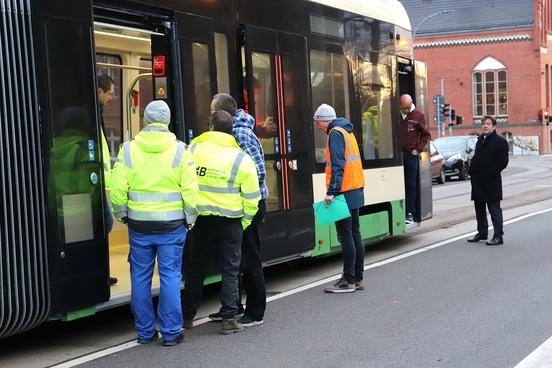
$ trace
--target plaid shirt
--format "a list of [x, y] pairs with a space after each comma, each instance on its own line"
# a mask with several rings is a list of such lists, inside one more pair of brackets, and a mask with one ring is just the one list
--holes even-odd
[[248, 114], [242, 109], [238, 109], [233, 117], [233, 133], [239, 145], [252, 159], [256, 165], [259, 181], [259, 185], [262, 199], [265, 199], [269, 194], [266, 184], [266, 171], [264, 159], [264, 153], [259, 140], [253, 130], [255, 124], [255, 120], [252, 116]]

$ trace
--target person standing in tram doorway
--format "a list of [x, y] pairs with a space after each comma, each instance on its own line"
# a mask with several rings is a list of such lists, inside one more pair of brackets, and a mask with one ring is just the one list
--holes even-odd
[[327, 190], [325, 200], [326, 204], [332, 203], [336, 195], [344, 194], [351, 216], [335, 222], [338, 239], [342, 247], [343, 253], [343, 276], [331, 287], [325, 288], [324, 291], [330, 293], [347, 293], [365, 289], [363, 283], [364, 259], [365, 249], [360, 231], [359, 216], [359, 210], [364, 204], [364, 179], [361, 158], [357, 141], [353, 133], [354, 129], [353, 125], [344, 118], [337, 118], [333, 107], [323, 103], [317, 109], [313, 117], [316, 127], [328, 135], [326, 150], [326, 186]]
[[222, 324], [220, 334], [227, 335], [242, 331], [244, 327], [237, 321], [239, 293], [238, 281], [240, 270], [242, 238], [244, 230], [248, 228], [258, 210], [258, 203], [261, 198], [256, 167], [249, 155], [240, 148], [232, 134], [233, 124], [232, 116], [225, 111], [220, 110], [211, 114], [209, 130], [191, 141], [191, 148], [196, 166], [199, 187], [198, 206], [198, 217], [196, 225], [190, 233], [189, 246], [190, 267], [186, 274], [183, 301], [184, 328], [193, 328], [193, 321], [201, 300], [203, 284], [211, 254], [214, 250], [222, 279], [220, 294]]
[[[240, 285], [245, 288], [246, 296], [246, 303], [245, 312], [241, 300], [241, 292], [238, 303], [238, 314], [245, 313], [239, 320], [244, 327], [248, 327], [262, 324], [266, 307], [266, 290], [261, 259], [261, 253], [259, 227], [264, 221], [266, 209], [266, 199], [269, 193], [266, 184], [266, 171], [264, 159], [264, 153], [260, 142], [253, 130], [255, 126], [255, 119], [242, 109], [238, 109], [235, 99], [227, 93], [221, 93], [214, 96], [211, 105], [211, 112], [222, 110], [227, 112], [233, 117], [233, 133], [240, 147], [252, 158], [257, 170], [261, 199], [258, 204], [258, 210], [253, 219], [250, 226], [244, 230], [241, 250], [242, 254], [240, 268], [242, 279]], [[212, 314], [208, 317], [215, 321], [221, 321], [222, 317], [220, 312]]]
[[148, 103], [144, 112], [144, 121], [146, 125], [134, 140], [124, 143], [120, 151], [112, 175], [111, 197], [115, 216], [123, 222], [128, 223], [130, 246], [129, 258], [131, 281], [131, 305], [138, 337], [138, 343], [145, 344], [157, 339], [158, 333], [155, 327], [155, 318], [151, 294], [152, 277], [156, 258], [160, 280], [159, 299], [157, 313], [164, 346], [172, 346], [177, 344], [184, 338], [181, 331], [183, 322], [180, 298], [180, 289], [183, 249], [187, 232], [193, 225], [197, 216], [196, 204], [198, 193], [198, 188], [194, 162], [186, 144], [177, 140], [174, 134], [169, 131], [170, 109], [164, 101], [159, 100]]
[[488, 208], [494, 228], [494, 237], [485, 243], [491, 246], [503, 244], [503, 217], [500, 202], [502, 199], [502, 186], [501, 173], [507, 166], [509, 161], [508, 154], [509, 151], [508, 142], [497, 134], [495, 128], [497, 123], [495, 119], [489, 116], [485, 116], [482, 120], [482, 125], [483, 133], [478, 138], [474, 155], [471, 162], [470, 169], [470, 176], [472, 188], [471, 195], [471, 200], [474, 201], [477, 223], [477, 233], [474, 237], [466, 240], [471, 243], [476, 243], [482, 240], [486, 240], [488, 236], [488, 225], [486, 207]]
[[420, 154], [424, 149], [431, 138], [430, 133], [425, 129], [426, 123], [424, 115], [420, 110], [416, 109], [411, 96], [407, 94], [400, 96], [400, 112], [401, 116], [400, 129], [400, 136], [403, 155], [404, 175], [405, 179], [406, 211], [405, 224], [413, 224], [417, 219], [416, 202], [417, 204], [418, 183], [417, 179], [418, 175]]
[[[110, 152], [105, 135], [105, 125], [103, 117], [104, 107], [110, 102], [113, 97], [114, 91], [114, 82], [112, 78], [107, 75], [103, 74], [98, 76], [97, 80], [98, 88], [98, 96], [100, 115], [100, 127], [102, 151], [102, 157], [104, 177], [104, 183], [106, 192], [104, 196], [104, 221], [107, 235], [111, 232], [113, 225], [113, 220], [111, 211], [111, 207], [108, 200], [111, 179], [111, 163]], [[117, 278], [109, 276], [109, 285], [112, 286], [118, 282]]]

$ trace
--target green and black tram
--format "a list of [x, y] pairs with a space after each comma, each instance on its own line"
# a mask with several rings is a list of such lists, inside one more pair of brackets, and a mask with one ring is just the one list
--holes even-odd
[[[207, 129], [211, 96], [224, 91], [235, 96], [239, 104], [256, 118], [256, 132], [264, 147], [269, 191], [266, 222], [262, 229], [262, 255], [265, 265], [338, 252], [339, 248], [334, 226], [317, 226], [311, 204], [324, 198], [324, 135], [313, 128], [312, 111], [323, 101], [334, 106], [338, 114], [353, 122], [363, 161], [366, 204], [361, 210], [362, 236], [367, 244], [405, 232], [404, 215], [404, 180], [398, 133], [399, 97], [403, 92], [412, 94], [419, 108], [426, 109], [425, 65], [413, 61], [410, 21], [399, 0], [79, 0], [0, 0], [0, 302], [0, 338], [28, 330], [49, 319], [76, 319], [130, 301], [127, 226], [118, 223], [107, 235], [103, 213], [109, 211], [103, 181], [100, 127], [102, 119], [113, 165], [120, 144], [136, 135], [143, 126], [143, 111], [152, 99], [166, 100], [172, 110], [171, 130], [186, 143]], [[420, 211], [422, 219], [431, 216], [431, 180], [427, 166], [430, 158], [424, 153], [420, 173]], [[114, 98], [103, 109], [99, 109], [97, 75], [108, 74], [115, 82]], [[119, 278], [118, 284], [109, 287], [109, 275]], [[154, 279], [154, 293], [159, 281]]]

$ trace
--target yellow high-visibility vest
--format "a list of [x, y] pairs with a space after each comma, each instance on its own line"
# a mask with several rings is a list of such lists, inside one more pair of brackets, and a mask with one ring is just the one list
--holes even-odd
[[118, 157], [111, 175], [111, 199], [115, 216], [120, 219], [124, 217], [138, 221], [171, 221], [185, 219], [188, 225], [193, 225], [197, 216], [196, 204], [198, 190], [194, 163], [186, 144], [177, 140], [174, 134], [170, 132], [164, 123], [153, 123], [146, 126], [132, 141], [124, 143], [119, 152]]
[[199, 190], [197, 208], [199, 215], [212, 215], [233, 218], [241, 218], [243, 230], [249, 226], [258, 209], [258, 203], [261, 197], [256, 167], [250, 156], [241, 149], [232, 135], [215, 131], [210, 131], [202, 134], [191, 142], [190, 148], [195, 164]]

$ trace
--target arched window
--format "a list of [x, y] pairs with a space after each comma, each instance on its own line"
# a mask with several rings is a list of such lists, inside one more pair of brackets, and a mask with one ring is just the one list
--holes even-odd
[[486, 57], [473, 69], [472, 78], [473, 102], [473, 113], [475, 119], [487, 115], [503, 118], [506, 118], [508, 114], [507, 91], [507, 74], [506, 67], [500, 62], [494, 58], [490, 57]]

